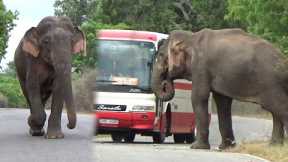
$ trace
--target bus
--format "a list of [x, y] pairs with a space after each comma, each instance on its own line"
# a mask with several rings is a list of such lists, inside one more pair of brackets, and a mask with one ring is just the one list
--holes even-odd
[[192, 86], [191, 82], [184, 80], [178, 80], [174, 81], [175, 95], [171, 101], [167, 102], [163, 102], [156, 98], [151, 89], [150, 85], [153, 62], [157, 49], [159, 41], [163, 39], [167, 39], [168, 35], [160, 33], [144, 31], [122, 30], [100, 30], [97, 35], [96, 49], [98, 62], [97, 67], [96, 87], [94, 92], [94, 109], [96, 117], [96, 135], [101, 134], [110, 134], [114, 142], [133, 142], [136, 134], [147, 136], [151, 136], [154, 143], [163, 143], [166, 137], [173, 135], [175, 143], [193, 143], [195, 134], [195, 120], [191, 102], [191, 92]]

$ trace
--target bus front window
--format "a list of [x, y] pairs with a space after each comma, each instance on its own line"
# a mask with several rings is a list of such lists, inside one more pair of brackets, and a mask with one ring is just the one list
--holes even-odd
[[130, 86], [137, 87], [143, 89], [150, 89], [150, 79], [151, 67], [149, 66], [152, 62], [153, 55], [155, 54], [155, 48], [153, 43], [149, 42], [132, 41], [116, 40], [98, 40], [96, 48], [97, 52], [97, 61], [98, 59], [97, 68], [98, 72], [97, 79], [99, 81], [103, 81], [109, 84], [125, 86]]

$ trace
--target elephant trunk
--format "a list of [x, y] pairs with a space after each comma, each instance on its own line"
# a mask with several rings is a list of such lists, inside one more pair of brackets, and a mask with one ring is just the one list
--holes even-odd
[[59, 65], [63, 65], [60, 68], [56, 68], [58, 72], [56, 72], [60, 75], [62, 84], [61, 83], [63, 90], [63, 98], [66, 106], [68, 121], [67, 127], [70, 129], [71, 129], [75, 128], [77, 119], [76, 114], [74, 103], [72, 87], [71, 78], [71, 65], [70, 63], [66, 63], [64, 64], [58, 64], [58, 66], [59, 67]]
[[69, 123], [67, 125], [68, 128], [71, 129], [75, 128], [76, 124], [76, 120], [77, 120], [75, 108], [73, 96], [72, 86], [71, 79], [71, 71], [69, 71], [66, 78], [67, 80], [65, 82], [66, 86], [65, 88], [66, 90], [64, 95], [64, 99], [67, 111], [67, 115]]
[[174, 96], [175, 95], [175, 91], [174, 87], [173, 80], [172, 80], [167, 77], [167, 74], [157, 72], [155, 69], [152, 74], [152, 78], [151, 85], [153, 91], [158, 98], [163, 101], [167, 101], [171, 100]]

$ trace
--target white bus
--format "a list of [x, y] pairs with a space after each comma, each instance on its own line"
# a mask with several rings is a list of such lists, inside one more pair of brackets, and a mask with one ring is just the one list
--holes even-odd
[[163, 39], [167, 39], [168, 35], [154, 32], [126, 30], [102, 30], [98, 32], [96, 45], [98, 62], [97, 67], [98, 72], [97, 77], [94, 104], [94, 108], [96, 116], [96, 134], [111, 134], [113, 142], [133, 142], [136, 134], [148, 136], [152, 136], [153, 142], [158, 143], [162, 143], [167, 136], [173, 135], [175, 143], [191, 143], [194, 141], [195, 121], [190, 98], [192, 85], [191, 82], [180, 80], [174, 82], [175, 90], [175, 97], [170, 102], [162, 102], [157, 99], [153, 93], [150, 86], [151, 74], [153, 59], [157, 51], [158, 42]]

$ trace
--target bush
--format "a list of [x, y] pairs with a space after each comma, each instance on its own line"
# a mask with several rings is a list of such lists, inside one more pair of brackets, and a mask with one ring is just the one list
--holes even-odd
[[22, 91], [20, 85], [18, 81], [15, 77], [4, 74], [1, 74], [0, 77], [0, 93], [1, 93], [7, 98], [8, 102], [8, 106], [11, 107], [27, 107], [25, 98], [22, 93]]
[[77, 111], [87, 112], [91, 112], [93, 108], [93, 99], [94, 101], [93, 94], [93, 87], [95, 87], [96, 79], [96, 70], [88, 69], [82, 73], [82, 75], [77, 77], [78, 79], [73, 80], [73, 89], [75, 105]]

